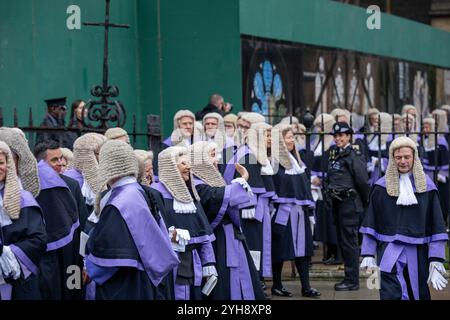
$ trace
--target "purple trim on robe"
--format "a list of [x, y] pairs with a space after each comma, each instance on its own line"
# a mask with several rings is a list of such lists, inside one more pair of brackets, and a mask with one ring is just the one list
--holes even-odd
[[437, 166], [431, 165], [425, 164], [427, 163], [422, 163], [423, 167], [425, 170], [429, 170], [433, 171], [435, 170], [444, 171], [448, 171], [449, 169], [449, 165]]
[[[161, 230], [149, 211], [147, 203], [139, 191], [141, 188], [138, 183], [132, 183], [114, 189], [108, 202], [107, 205], [112, 205], [117, 208], [126, 223], [137, 249], [146, 273], [154, 286], [158, 286], [161, 281], [174, 266], [179, 264], [179, 260], [173, 251], [167, 234]], [[157, 256], [154, 252], [158, 252]]]
[[446, 258], [446, 253], [445, 249], [447, 242], [448, 241], [435, 241], [428, 244], [428, 257], [431, 258], [437, 258], [445, 260]]
[[173, 144], [171, 140], [171, 136], [167, 137], [163, 142], [163, 144], [164, 144], [169, 147], [173, 146]]
[[319, 178], [323, 178], [327, 176], [327, 172], [317, 171], [311, 171], [311, 176], [315, 176]]
[[438, 138], [438, 145], [440, 145], [444, 147], [447, 151], [449, 150], [449, 146], [446, 138], [441, 135], [439, 135]]
[[384, 252], [380, 262], [380, 271], [386, 272], [390, 273], [395, 265], [397, 266], [397, 276], [402, 288], [402, 300], [408, 300], [408, 293], [405, 280], [403, 276], [403, 270], [406, 265], [408, 266], [408, 272], [411, 286], [415, 300], [419, 300], [418, 270], [417, 251], [417, 245], [393, 243], [389, 243]]
[[84, 179], [82, 173], [76, 169], [72, 168], [72, 169], [67, 170], [62, 174], [64, 175], [71, 178], [75, 180], [79, 183], [80, 188], [82, 188], [84, 183]]
[[77, 221], [73, 224], [69, 233], [69, 234], [62, 238], [56, 241], [49, 243], [47, 243], [47, 252], [56, 250], [57, 249], [61, 248], [72, 242], [75, 230], [80, 226], [80, 222], [77, 218]]
[[293, 205], [291, 204], [283, 204], [279, 206], [276, 215], [276, 217], [274, 222], [281, 225], [286, 226], [288, 222], [289, 218]]
[[269, 198], [258, 197], [258, 201], [257, 205], [255, 209], [255, 219], [262, 223], [262, 228], [263, 236], [262, 243], [262, 273], [263, 277], [271, 277], [272, 275], [271, 247], [271, 222], [269, 202]]
[[25, 279], [29, 277], [30, 273], [37, 274], [39, 269], [38, 268], [25, 253], [21, 248], [11, 243], [10, 248], [11, 250], [14, 254], [21, 265], [26, 267], [27, 270], [24, 270], [24, 274]]
[[110, 259], [100, 258], [95, 256], [91, 254], [89, 254], [86, 259], [93, 263], [97, 266], [100, 267], [130, 267], [135, 268], [141, 271], [144, 271], [144, 266], [139, 261], [132, 259]]
[[254, 292], [247, 257], [241, 241], [235, 239], [234, 234], [233, 225], [231, 224], [223, 225], [226, 244], [226, 260], [227, 266], [230, 270], [230, 296], [231, 300], [255, 300]]
[[222, 220], [224, 216], [229, 205], [230, 197], [231, 193], [232, 185], [230, 185], [225, 187], [225, 190], [223, 199], [222, 204], [217, 214], [216, 218], [212, 221], [211, 226], [214, 230], [217, 227]]
[[206, 183], [202, 180], [199, 178], [195, 176], [193, 178], [194, 186], [201, 185], [206, 185]]
[[41, 160], [38, 164], [38, 171], [40, 182], [40, 189], [43, 190], [60, 187], [65, 188], [70, 191], [70, 190], [67, 185], [57, 172], [53, 169], [52, 169], [48, 163], [43, 160]]
[[3, 284], [1, 285], [0, 286], [0, 300], [11, 300], [12, 294], [12, 285], [8, 284]]
[[414, 237], [405, 236], [400, 234], [390, 235], [385, 235], [377, 233], [374, 229], [367, 227], [361, 227], [359, 231], [364, 234], [368, 234], [374, 237], [377, 241], [390, 242], [399, 241], [406, 244], [425, 244], [436, 241], [448, 241], [448, 235], [445, 233], [435, 234], [431, 236], [418, 238]]
[[202, 244], [207, 243], [213, 241], [211, 235], [202, 235], [204, 236], [195, 237], [191, 237], [191, 238], [188, 243], [188, 245], [191, 244]]
[[315, 208], [315, 202], [311, 200], [299, 200], [294, 198], [290, 198], [278, 197], [272, 201], [275, 203], [286, 204], [294, 204], [300, 206], [306, 206], [311, 208]]
[[194, 286], [201, 286], [202, 280], [202, 263], [198, 250], [193, 250], [192, 253], [193, 259], [194, 279]]
[[242, 146], [238, 148], [234, 155], [226, 165], [226, 167], [223, 176], [227, 184], [230, 184], [233, 179], [234, 179], [235, 171], [235, 164], [242, 158], [246, 155], [250, 153], [250, 150], [247, 145], [242, 145]]
[[236, 144], [232, 138], [228, 136], [226, 136], [226, 142], [224, 148], [225, 149], [232, 148], [230, 147], [235, 147], [236, 145]]
[[363, 234], [363, 237], [361, 249], [361, 256], [375, 256], [376, 254], [377, 244], [376, 239], [372, 236], [368, 234]]
[[40, 207], [36, 200], [31, 193], [25, 190], [21, 190], [21, 209], [28, 207], [36, 207], [40, 209]]
[[201, 262], [201, 265], [214, 264], [216, 263], [215, 254], [211, 243], [213, 240], [209, 241], [211, 242], [204, 243], [201, 247], [197, 249], [197, 253], [199, 254]]
[[[86, 268], [88, 272], [88, 274], [90, 278], [95, 284], [102, 285], [112, 277], [118, 270], [119, 272], [119, 267], [115, 266], [107, 266], [109, 267], [103, 266], [103, 267], [96, 264], [89, 259], [86, 259]], [[143, 266], [141, 265], [141, 266], [143, 270]]]
[[[438, 135], [438, 140], [437, 144], [438, 146], [440, 145], [446, 149], [447, 151], [449, 150], [449, 146], [447, 141], [445, 137], [441, 135]], [[420, 135], [418, 138], [418, 143], [420, 143], [421, 139]], [[433, 145], [433, 151], [435, 147]]]
[[[437, 188], [433, 181], [426, 175], [426, 188], [427, 186], [426, 192], [432, 191], [433, 190], [437, 190]], [[386, 188], [386, 180], [385, 176], [384, 176], [375, 183], [377, 185], [383, 188]], [[410, 177], [410, 178], [412, 182], [412, 185], [413, 187], [415, 193], [416, 191], [415, 185], [412, 174]]]
[[86, 291], [85, 300], [95, 300], [96, 292], [96, 285], [94, 281], [90, 281], [86, 286]]
[[298, 206], [291, 204], [283, 204], [279, 206], [276, 216], [275, 223], [285, 226], [287, 226], [289, 219], [291, 222], [291, 230], [294, 249], [295, 257], [305, 257], [305, 228], [304, 213], [302, 208]]
[[254, 195], [250, 196], [249, 195], [249, 200], [248, 202], [237, 205], [237, 208], [240, 209], [248, 208], [254, 206], [256, 206], [259, 198], [260, 197], [265, 198], [261, 195], [252, 194]]
[[261, 188], [251, 187], [253, 193], [258, 195], [263, 194], [267, 193], [266, 192], [266, 189], [263, 187]]
[[291, 225], [295, 255], [297, 257], [305, 257], [305, 228], [304, 213], [302, 207], [296, 206], [293, 208], [295, 212], [291, 213]]
[[173, 272], [174, 290], [175, 300], [181, 300], [186, 301], [190, 300], [190, 286], [188, 285], [181, 285], [176, 283], [177, 274], [178, 270], [178, 266], [174, 268]]
[[168, 199], [172, 200], [173, 198], [173, 197], [165, 186], [160, 182], [154, 183], [152, 183], [150, 187], [154, 189], [155, 190], [159, 191], [162, 195], [164, 199]]
[[373, 172], [370, 173], [369, 184], [370, 185], [372, 185], [377, 182], [385, 171], [386, 170], [388, 163], [388, 159], [386, 158], [382, 158], [381, 160], [384, 168], [385, 170], [382, 171], [380, 166], [378, 165], [375, 166]]
[[[173, 268], [174, 288], [175, 300], [190, 300], [190, 285], [181, 285], [176, 283], [176, 279], [178, 270], [178, 265]], [[195, 248], [192, 252], [193, 261], [194, 281], [194, 286], [201, 286], [202, 278], [202, 266], [200, 256]]]

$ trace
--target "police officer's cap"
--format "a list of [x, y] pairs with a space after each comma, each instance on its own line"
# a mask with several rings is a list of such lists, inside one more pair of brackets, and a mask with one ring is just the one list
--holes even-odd
[[333, 129], [332, 134], [335, 135], [339, 133], [353, 134], [353, 130], [352, 129], [346, 122], [338, 122], [333, 125]]

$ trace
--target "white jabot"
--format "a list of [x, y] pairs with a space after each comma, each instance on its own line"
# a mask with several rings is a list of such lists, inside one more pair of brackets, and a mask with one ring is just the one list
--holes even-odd
[[433, 151], [435, 150], [435, 146], [434, 145], [430, 147], [426, 147], [428, 146], [428, 139], [430, 138], [426, 137], [424, 139], [424, 148], [426, 152]]
[[399, 183], [399, 196], [396, 203], [398, 205], [402, 205], [407, 206], [411, 205], [418, 204], [418, 203], [417, 199], [414, 193], [413, 187], [408, 173], [404, 174], [400, 174]]
[[[12, 224], [12, 221], [5, 211], [3, 207], [3, 197], [1, 193], [0, 194], [0, 227], [2, 227], [7, 226]], [[0, 183], [0, 191], [3, 190], [5, 185], [3, 181], [1, 182]]]
[[295, 158], [290, 152], [289, 154], [290, 159], [292, 166], [292, 168], [285, 171], [286, 174], [289, 175], [295, 175], [302, 174], [305, 172], [305, 168], [303, 164], [301, 167]]
[[83, 176], [84, 181], [81, 190], [82, 194], [85, 198], [85, 203], [90, 206], [93, 206], [95, 202], [96, 195], [87, 182], [87, 181]]
[[187, 137], [183, 139], [183, 141], [186, 147], [190, 146], [191, 144], [191, 137]]
[[196, 206], [195, 206], [194, 202], [187, 203], [183, 203], [178, 201], [174, 198], [173, 199], [173, 210], [177, 213], [195, 213], [197, 210]]
[[322, 156], [322, 142], [321, 140], [315, 149], [314, 152], [314, 156]]
[[20, 190], [24, 190], [23, 185], [20, 178], [18, 176], [17, 179], [19, 186]]

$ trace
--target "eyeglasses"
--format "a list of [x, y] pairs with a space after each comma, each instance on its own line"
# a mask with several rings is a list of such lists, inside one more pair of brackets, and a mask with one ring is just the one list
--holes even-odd
[[244, 129], [249, 130], [250, 128], [250, 126], [238, 125], [237, 127], [241, 129]]

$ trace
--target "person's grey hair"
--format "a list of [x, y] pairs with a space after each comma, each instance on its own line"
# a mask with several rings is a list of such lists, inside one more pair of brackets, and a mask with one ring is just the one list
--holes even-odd
[[222, 96], [219, 94], [215, 94], [211, 95], [211, 96], [209, 100], [209, 103], [214, 105], [218, 107], [218, 105], [217, 105], [220, 100], [223, 100], [223, 96]]

